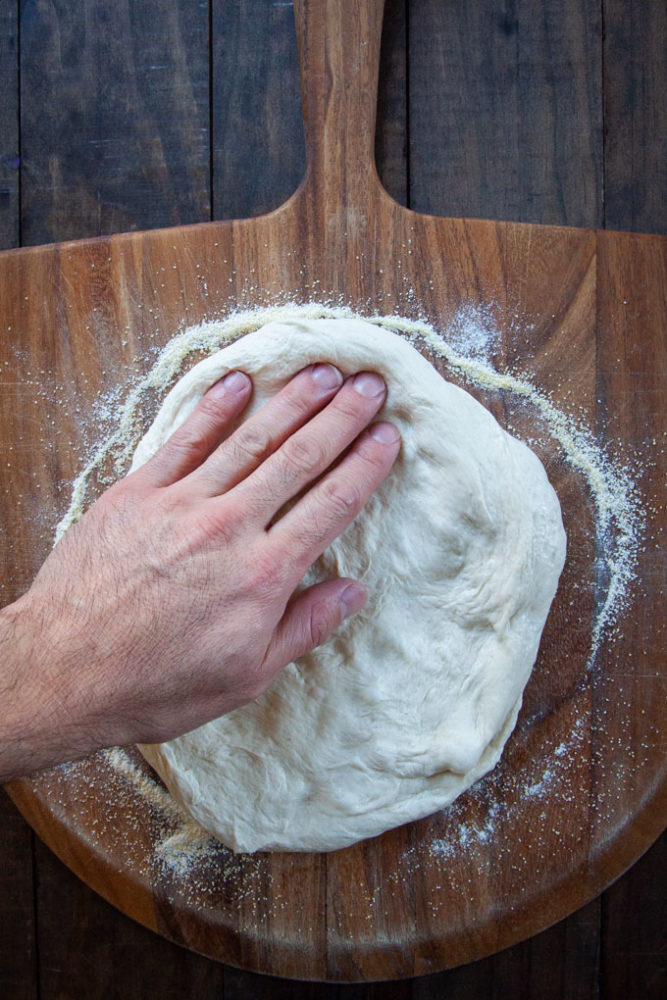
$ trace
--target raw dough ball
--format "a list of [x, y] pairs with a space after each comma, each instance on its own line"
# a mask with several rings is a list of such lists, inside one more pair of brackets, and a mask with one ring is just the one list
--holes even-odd
[[342, 625], [325, 644], [285, 669], [265, 693], [252, 703], [168, 743], [140, 748], [176, 798], [200, 824], [236, 851], [277, 850], [330, 851], [441, 809], [495, 765], [515, 722], [565, 556], [565, 538], [558, 500], [537, 457], [524, 444], [508, 435], [472, 396], [449, 383], [404, 339], [362, 321], [337, 319], [271, 323], [200, 362], [168, 394], [157, 417], [135, 452], [133, 468], [145, 462], [192, 410], [208, 387], [230, 369], [241, 368], [252, 377], [255, 390], [250, 413], [272, 397], [298, 370], [315, 361], [329, 360], [347, 374], [363, 369], [378, 370], [387, 380], [388, 396], [381, 416], [395, 422], [402, 434], [402, 450], [392, 472], [356, 520], [311, 569], [303, 585], [339, 575], [361, 579], [370, 595], [365, 609]]

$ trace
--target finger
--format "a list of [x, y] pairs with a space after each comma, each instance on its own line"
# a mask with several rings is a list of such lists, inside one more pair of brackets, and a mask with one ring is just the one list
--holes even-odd
[[371, 495], [387, 476], [398, 454], [400, 447], [400, 434], [393, 424], [382, 422], [373, 425], [363, 433], [339, 465], [324, 477], [269, 529], [269, 536], [282, 552], [289, 552], [295, 564], [295, 571], [302, 574], [345, 529], [359, 513]]
[[230, 424], [243, 410], [249, 401], [252, 382], [245, 373], [235, 371], [229, 373], [209, 389], [189, 416], [142, 468], [142, 473], [148, 476], [154, 486], [167, 486], [184, 477], [202, 464], [219, 444]]
[[328, 403], [343, 383], [343, 376], [335, 366], [328, 364], [315, 364], [301, 371], [278, 393], [230, 435], [208, 459], [196, 473], [198, 487], [205, 496], [216, 496], [226, 492], [249, 475], [292, 434]]
[[315, 585], [298, 594], [289, 604], [278, 626], [265, 658], [264, 665], [269, 674], [275, 674], [288, 663], [302, 656], [324, 642], [343, 620], [361, 609], [366, 601], [366, 592], [359, 582], [348, 579], [336, 579]]
[[382, 406], [386, 393], [385, 383], [379, 375], [369, 372], [362, 372], [349, 379], [325, 409], [297, 431], [247, 479], [237, 488], [236, 497], [254, 520], [259, 520], [265, 528], [285, 503], [291, 500], [332, 465], [357, 437]]

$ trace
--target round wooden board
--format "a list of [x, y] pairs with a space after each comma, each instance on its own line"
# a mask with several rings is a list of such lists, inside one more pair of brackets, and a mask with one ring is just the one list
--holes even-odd
[[[279, 854], [236, 855], [216, 843], [182, 844], [184, 824], [156, 776], [133, 747], [61, 767], [9, 787], [11, 796], [40, 835], [72, 869], [101, 894], [142, 923], [195, 950], [244, 968], [295, 978], [350, 981], [395, 978], [425, 973], [474, 959], [540, 930], [597, 894], [644, 850], [661, 829], [660, 757], [656, 739], [661, 711], [659, 671], [636, 673], [628, 665], [642, 653], [632, 630], [635, 610], [647, 598], [639, 581], [621, 626], [623, 633], [603, 645], [592, 665], [588, 664], [593, 617], [602, 600], [596, 568], [595, 512], [583, 478], [564, 461], [561, 449], [526, 403], [468, 386], [500, 419], [531, 440], [560, 496], [570, 551], [516, 729], [497, 768], [443, 812], [333, 854]], [[430, 356], [436, 367], [445, 368], [440, 358]]]
[[[498, 767], [446, 811], [330, 855], [268, 854], [236, 857], [220, 846], [194, 856], [175, 851], [180, 824], [160, 786], [133, 750], [121, 757], [122, 771], [104, 754], [8, 786], [11, 796], [38, 833], [74, 872], [124, 912], [173, 940], [223, 962], [284, 977], [346, 981], [388, 979], [423, 974], [472, 960], [535, 933], [589, 900], [625, 870], [659, 836], [665, 817], [665, 763], [660, 734], [663, 712], [664, 567], [659, 546], [664, 530], [664, 335], [667, 323], [665, 242], [656, 238], [421, 216], [394, 204], [380, 188], [371, 165], [381, 2], [299, 3], [309, 169], [296, 197], [270, 216], [7, 253], [0, 256], [0, 329], [13, 331], [0, 345], [0, 365], [10, 365], [17, 389], [2, 402], [1, 443], [22, 457], [22, 474], [11, 478], [0, 502], [6, 533], [4, 581], [8, 598], [22, 592], [48, 551], [56, 517], [69, 502], [66, 489], [95, 440], [97, 394], [116, 390], [148, 365], [155, 351], [183, 326], [276, 299], [346, 301], [359, 311], [424, 316], [448, 337], [462, 315], [487, 316], [498, 335], [491, 348], [494, 367], [527, 378], [582, 427], [626, 461], [632, 459], [642, 526], [633, 582], [616, 633], [607, 636], [590, 663], [591, 636], [608, 584], [589, 488], [530, 404], [510, 391], [491, 393], [466, 385], [505, 425], [536, 448], [561, 499], [568, 539], [568, 559], [517, 726]], [[450, 379], [458, 376], [438, 358], [432, 361]], [[348, 88], [339, 86], [345, 72], [355, 78]]]

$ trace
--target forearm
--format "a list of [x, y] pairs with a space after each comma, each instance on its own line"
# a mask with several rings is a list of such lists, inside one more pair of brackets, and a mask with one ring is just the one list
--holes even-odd
[[68, 704], [70, 698], [58, 650], [54, 648], [47, 622], [47, 610], [26, 596], [0, 611], [0, 695], [3, 707], [0, 725], [0, 783], [29, 774], [41, 768], [83, 755], [94, 748], [85, 737], [85, 729]]

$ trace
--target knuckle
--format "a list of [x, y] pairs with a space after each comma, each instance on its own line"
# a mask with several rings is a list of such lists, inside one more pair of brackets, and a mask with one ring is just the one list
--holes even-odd
[[314, 648], [322, 644], [328, 637], [331, 631], [331, 617], [328, 606], [322, 601], [317, 601], [311, 606], [308, 624], [308, 633], [307, 638], [310, 648]]
[[174, 431], [166, 443], [165, 448], [173, 451], [189, 453], [199, 453], [205, 445], [202, 438], [196, 427], [186, 423]]
[[261, 424], [248, 423], [242, 426], [231, 438], [230, 445], [234, 452], [234, 457], [242, 463], [259, 463], [268, 455], [271, 449], [271, 435], [269, 429]]
[[281, 450], [283, 463], [290, 477], [301, 477], [312, 473], [321, 468], [324, 461], [323, 447], [312, 436], [294, 436], [287, 441]]
[[123, 523], [127, 518], [136, 516], [137, 512], [143, 500], [142, 492], [137, 488], [137, 482], [130, 477], [126, 477], [112, 485], [100, 498], [97, 503], [97, 508], [101, 515], [103, 522], [115, 519]]
[[363, 507], [363, 501], [358, 489], [350, 483], [333, 480], [322, 484], [321, 493], [321, 501], [326, 510], [336, 519], [354, 519]]
[[198, 405], [199, 414], [204, 416], [207, 420], [217, 424], [228, 421], [229, 415], [229, 410], [228, 399], [207, 393], [203, 397]]
[[339, 394], [332, 405], [335, 407], [337, 413], [349, 423], [357, 423], [361, 425], [365, 424], [368, 420], [367, 412], [369, 400], [353, 390], [348, 392]]
[[365, 470], [365, 474], [370, 474], [373, 478], [377, 474], [378, 470], [384, 469], [387, 464], [387, 448], [382, 446], [368, 434], [361, 437], [356, 450], [356, 459]]
[[243, 518], [240, 512], [232, 505], [226, 504], [209, 505], [204, 512], [199, 515], [198, 522], [198, 528], [203, 538], [215, 543], [219, 547], [228, 547], [236, 544], [243, 528]]
[[269, 597], [273, 597], [282, 591], [284, 582], [284, 575], [279, 561], [267, 555], [255, 556], [249, 570], [248, 585], [250, 594], [256, 599], [265, 600]]
[[[312, 388], [309, 392], [304, 391], [304, 382], [298, 377], [286, 386], [286, 393], [282, 401], [283, 406], [290, 422], [295, 420], [300, 422], [305, 420], [311, 416], [314, 407], [313, 394]], [[309, 389], [313, 384], [310, 378], [307, 382]]]

